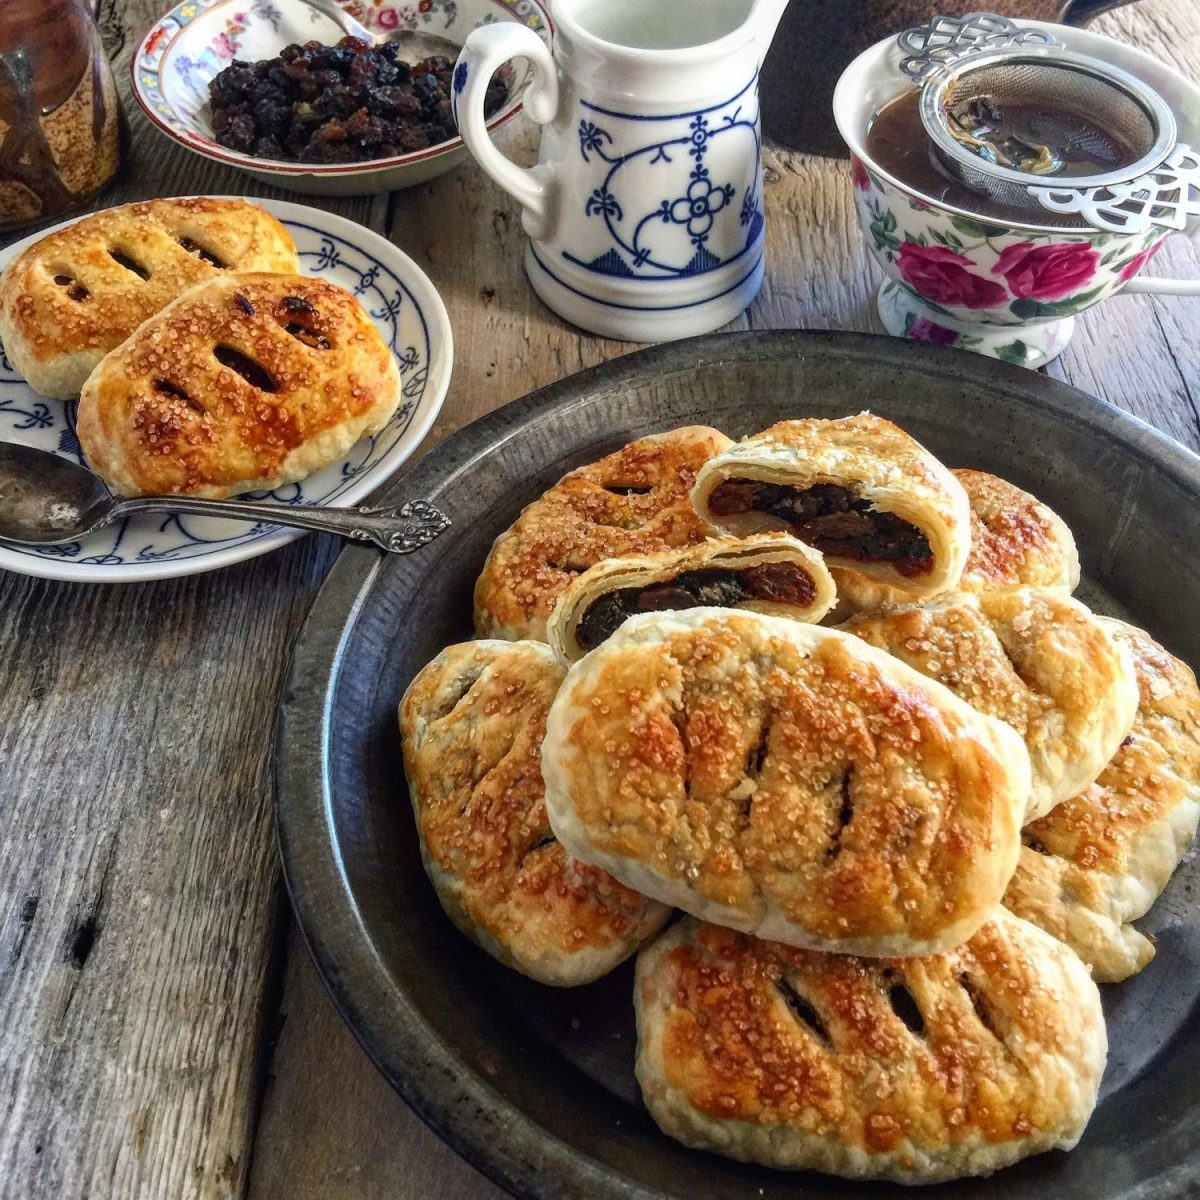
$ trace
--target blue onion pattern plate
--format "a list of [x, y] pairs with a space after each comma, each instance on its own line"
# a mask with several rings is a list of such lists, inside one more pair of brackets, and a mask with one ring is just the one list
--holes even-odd
[[[441, 407], [450, 381], [453, 353], [449, 316], [433, 285], [415, 263], [383, 237], [336, 215], [292, 203], [262, 200], [256, 202], [281, 220], [295, 239], [303, 273], [320, 276], [351, 291], [364, 306], [397, 359], [402, 379], [402, 402], [389, 424], [376, 435], [359, 441], [344, 459], [294, 485], [247, 497], [288, 506], [305, 505], [351, 506], [385, 484], [420, 444]], [[103, 529], [83, 540], [60, 546], [29, 548], [0, 542], [0, 568], [55, 579], [100, 582], [132, 582], [198, 573], [261, 555], [303, 535], [268, 524], [204, 518], [143, 514]], [[0, 347], [0, 439], [35, 446], [83, 462], [75, 428], [75, 403], [40, 397], [16, 375]], [[10, 246], [0, 257], [1, 267], [44, 232]]]

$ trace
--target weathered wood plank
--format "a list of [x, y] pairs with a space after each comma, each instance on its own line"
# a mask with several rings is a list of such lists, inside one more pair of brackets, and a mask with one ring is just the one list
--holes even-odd
[[[331, 540], [310, 538], [267, 557], [208, 576], [168, 583], [115, 587], [65, 585], [0, 574], [0, 947], [0, 1197], [226, 1197], [242, 1194], [260, 1091], [262, 1014], [269, 978], [278, 972], [278, 873], [269, 812], [268, 754], [278, 685], [290, 641], [337, 548]], [[100, 15], [131, 127], [131, 151], [118, 180], [97, 203], [197, 192], [288, 196], [177, 148], [150, 127], [128, 95], [128, 57], [162, 0], [104, 0]], [[320, 203], [349, 217], [383, 226], [387, 197]]]
[[[1075, 337], [1063, 356], [1048, 369], [1051, 374], [1117, 404], [1196, 449], [1200, 442], [1200, 297], [1120, 296], [1080, 316]], [[1200, 75], [1200, 7], [1191, 0], [1145, 0], [1107, 14], [1094, 23], [1095, 30], [1135, 45], [1194, 79]], [[1194, 244], [1180, 236], [1171, 238], [1149, 268], [1148, 274], [1200, 279], [1200, 257]]]
[[[229, 1196], [244, 1191], [267, 1052], [259, 1044], [282, 1024], [254, 1149], [251, 1193], [258, 1198], [492, 1197], [500, 1194], [438, 1142], [385, 1086], [333, 1011], [293, 930], [279, 1011], [279, 892], [270, 829], [266, 763], [276, 692], [288, 644], [337, 547], [309, 538], [267, 558], [199, 579], [123, 588], [68, 586], [0, 576], [0, 906], [0, 1196]], [[577, 334], [533, 299], [520, 268], [521, 231], [510, 203], [471, 166], [396, 199], [392, 233], [441, 288], [455, 324], [458, 360], [439, 438], [510, 398], [630, 348]], [[769, 275], [755, 307], [734, 326], [878, 328], [869, 293], [878, 277], [854, 228], [843, 165], [768, 150]], [[1087, 316], [1058, 373], [1197, 445], [1197, 302], [1130, 296]], [[157, 194], [227, 192], [297, 199], [175, 149], [144, 121], [125, 93], [132, 134], [131, 160], [104, 203]], [[1193, 0], [1144, 0], [1097, 25], [1199, 73], [1200, 17]], [[124, 90], [129, 52], [163, 0], [101, 0], [100, 15]], [[379, 227], [387, 207], [379, 199], [315, 203]], [[1154, 266], [1159, 273], [1197, 274], [1194, 252], [1177, 239]], [[533, 132], [518, 125], [504, 134], [514, 153], [531, 154]]]
[[297, 930], [289, 938], [281, 1031], [268, 1085], [267, 1101], [254, 1154], [251, 1189], [254, 1200], [296, 1200], [300, 1197], [387, 1200], [410, 1196], [428, 1200], [498, 1200], [505, 1195], [441, 1142], [399, 1098], [372, 1065], [336, 1013], [321, 984]]
[[[431, 1135], [388, 1088], [342, 1026], [320, 983], [298, 936], [293, 933], [281, 1013], [283, 1023], [255, 1149], [250, 1191], [253, 1200], [369, 1200], [377, 1197], [497, 1197], [501, 1194]], [[521, 268], [523, 236], [513, 204], [476, 169], [468, 166], [446, 179], [397, 197], [391, 235], [431, 274], [451, 312], [456, 338], [455, 378], [433, 439], [444, 436], [507, 400], [634, 347], [578, 334], [543, 307], [532, 294]], [[730, 328], [803, 327], [881, 331], [872, 295], [880, 276], [857, 230], [845, 164], [767, 148], [768, 277], [756, 304]], [[1075, 343], [1054, 373], [1122, 406], [1193, 446], [1200, 445], [1196, 415], [1200, 301], [1128, 296], [1084, 317]], [[1200, 10], [1193, 0], [1144, 0], [1097, 23], [1097, 28], [1172, 59], [1193, 76], [1200, 74]], [[1200, 275], [1193, 249], [1176, 238], [1153, 268], [1162, 274]], [[527, 124], [505, 130], [505, 150], [531, 162], [537, 135]]]

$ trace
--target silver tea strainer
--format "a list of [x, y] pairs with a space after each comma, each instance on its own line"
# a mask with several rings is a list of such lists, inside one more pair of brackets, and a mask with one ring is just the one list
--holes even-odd
[[[961, 17], [943, 16], [901, 34], [897, 42], [904, 56], [899, 68], [921, 87], [919, 114], [941, 169], [975, 193], [1003, 204], [1081, 216], [1092, 227], [1129, 234], [1154, 224], [1182, 230], [1190, 216], [1200, 216], [1200, 156], [1178, 141], [1175, 116], [1160, 95], [1137, 77], [1103, 61], [1067, 50], [1046, 30], [1020, 27], [1006, 18], [990, 13], [971, 13]], [[1016, 132], [1003, 117], [1013, 110], [1029, 114], [1026, 127]], [[1067, 162], [1073, 159], [1087, 169], [1065, 174]]]

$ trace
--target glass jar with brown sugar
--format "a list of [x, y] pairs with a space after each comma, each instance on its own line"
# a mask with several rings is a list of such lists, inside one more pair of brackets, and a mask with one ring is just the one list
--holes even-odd
[[117, 91], [88, 0], [0, 0], [0, 230], [10, 230], [71, 212], [95, 195], [115, 175], [120, 159], [121, 122]]

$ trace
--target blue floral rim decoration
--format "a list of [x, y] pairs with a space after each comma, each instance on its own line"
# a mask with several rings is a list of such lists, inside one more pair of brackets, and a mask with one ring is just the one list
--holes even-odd
[[[425, 396], [431, 358], [430, 325], [416, 297], [395, 272], [358, 245], [324, 229], [285, 217], [281, 220], [298, 242], [300, 262], [309, 274], [328, 276], [353, 292], [375, 322], [396, 360], [402, 378], [402, 401], [387, 427], [357, 444], [342, 461], [305, 480], [270, 492], [249, 493], [246, 499], [272, 501], [284, 506], [336, 503], [365, 472], [384, 463], [406, 433]], [[35, 558], [68, 560], [74, 565], [104, 567], [141, 565], [161, 561], [181, 561], [252, 543], [279, 533], [279, 527], [266, 523], [237, 523], [233, 534], [227, 522], [205, 518], [143, 514], [108, 526], [82, 542], [35, 548], [0, 542], [6, 552]], [[82, 463], [84, 459], [75, 430], [75, 403], [35, 398], [11, 367], [0, 346], [0, 433], [39, 431], [38, 444]]]

